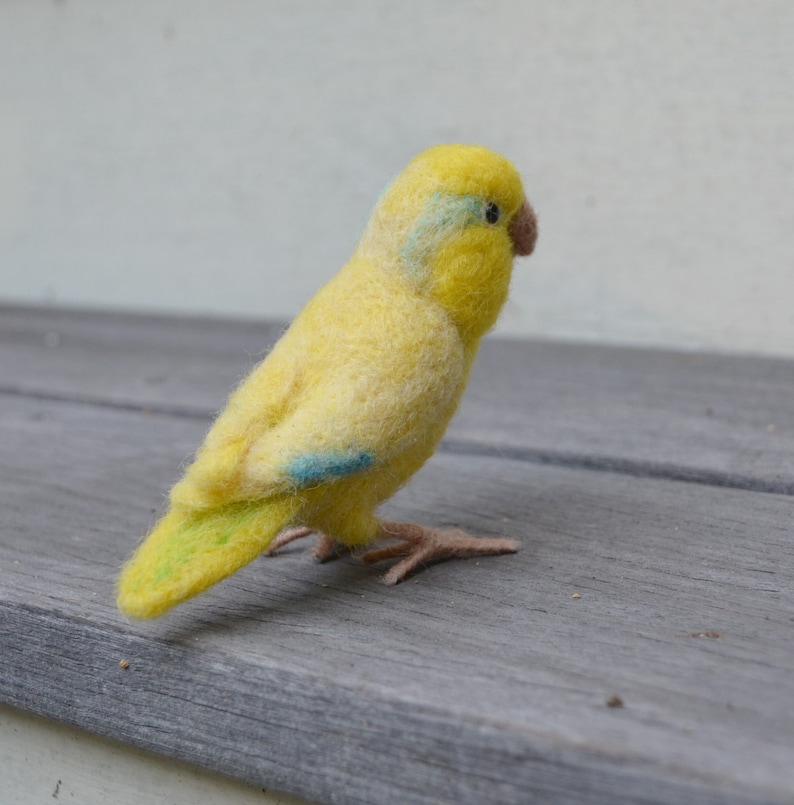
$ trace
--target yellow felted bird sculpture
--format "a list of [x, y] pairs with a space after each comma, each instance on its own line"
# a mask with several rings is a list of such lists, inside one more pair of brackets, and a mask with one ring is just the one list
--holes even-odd
[[153, 618], [213, 585], [263, 553], [314, 531], [319, 534], [315, 557], [330, 558], [339, 543], [352, 549], [390, 538], [393, 544], [362, 554], [367, 563], [400, 556], [383, 579], [395, 584], [422, 564], [451, 557], [515, 552], [519, 546], [513, 539], [477, 539], [462, 532], [378, 520], [374, 513], [379, 504], [394, 494], [431, 456], [462, 396], [481, 337], [493, 326], [508, 293], [514, 255], [529, 255], [534, 248], [538, 226], [516, 170], [506, 158], [480, 146], [441, 145], [419, 154], [380, 197], [351, 260], [308, 304], [265, 359], [233, 393], [186, 472], [170, 493], [169, 508], [122, 570], [118, 584], [118, 606], [127, 616]]

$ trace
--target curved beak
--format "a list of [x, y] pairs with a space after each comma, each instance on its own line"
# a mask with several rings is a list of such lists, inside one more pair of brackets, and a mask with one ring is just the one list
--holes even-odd
[[538, 232], [537, 218], [526, 197], [522, 206], [508, 226], [508, 232], [513, 244], [513, 253], [517, 256], [526, 256], [532, 253], [536, 244]]

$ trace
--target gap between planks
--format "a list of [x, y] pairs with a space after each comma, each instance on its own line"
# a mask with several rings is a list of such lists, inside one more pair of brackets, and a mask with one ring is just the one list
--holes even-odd
[[[665, 462], [657, 462], [590, 453], [487, 444], [459, 439], [443, 439], [436, 451], [460, 456], [502, 458], [525, 463], [601, 472], [607, 472], [635, 477], [678, 481], [716, 487], [789, 496], [794, 496], [794, 479], [771, 479]], [[213, 413], [202, 409], [170, 405], [125, 403], [86, 396], [29, 391], [0, 385], [0, 395], [49, 402], [59, 402], [90, 407], [198, 421], [209, 421]]]

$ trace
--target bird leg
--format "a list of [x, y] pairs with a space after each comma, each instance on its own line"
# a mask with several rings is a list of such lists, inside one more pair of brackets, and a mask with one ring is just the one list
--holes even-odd
[[305, 527], [287, 528], [279, 533], [264, 552], [268, 556], [273, 556], [282, 548], [291, 542], [309, 535], [313, 533], [312, 529]]
[[[345, 546], [327, 535], [317, 532], [318, 539], [311, 553], [312, 558], [321, 563], [337, 557], [346, 550]], [[266, 556], [273, 556], [283, 547], [296, 540], [315, 533], [313, 529], [306, 527], [297, 527], [283, 530], [271, 543], [265, 552]]]
[[458, 529], [435, 529], [414, 524], [383, 521], [380, 525], [378, 539], [396, 539], [400, 542], [364, 553], [359, 558], [369, 564], [396, 557], [405, 557], [391, 567], [383, 577], [383, 582], [390, 586], [397, 584], [421, 566], [451, 558], [461, 558], [486, 555], [496, 555], [516, 552], [520, 545], [516, 540], [504, 538], [475, 538]]

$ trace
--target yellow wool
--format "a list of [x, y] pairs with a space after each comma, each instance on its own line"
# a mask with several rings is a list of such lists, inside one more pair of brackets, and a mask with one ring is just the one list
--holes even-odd
[[507, 296], [516, 241], [509, 228], [526, 202], [518, 174], [506, 159], [478, 146], [437, 146], [414, 159], [381, 198], [350, 262], [312, 299], [271, 352], [231, 396], [187, 472], [171, 491], [170, 508], [122, 571], [118, 587], [120, 609], [133, 617], [154, 617], [219, 581], [259, 555], [285, 526], [305, 525], [350, 545], [365, 545], [377, 537], [375, 510], [416, 472], [432, 454], [459, 402], [482, 334], [492, 327]]

